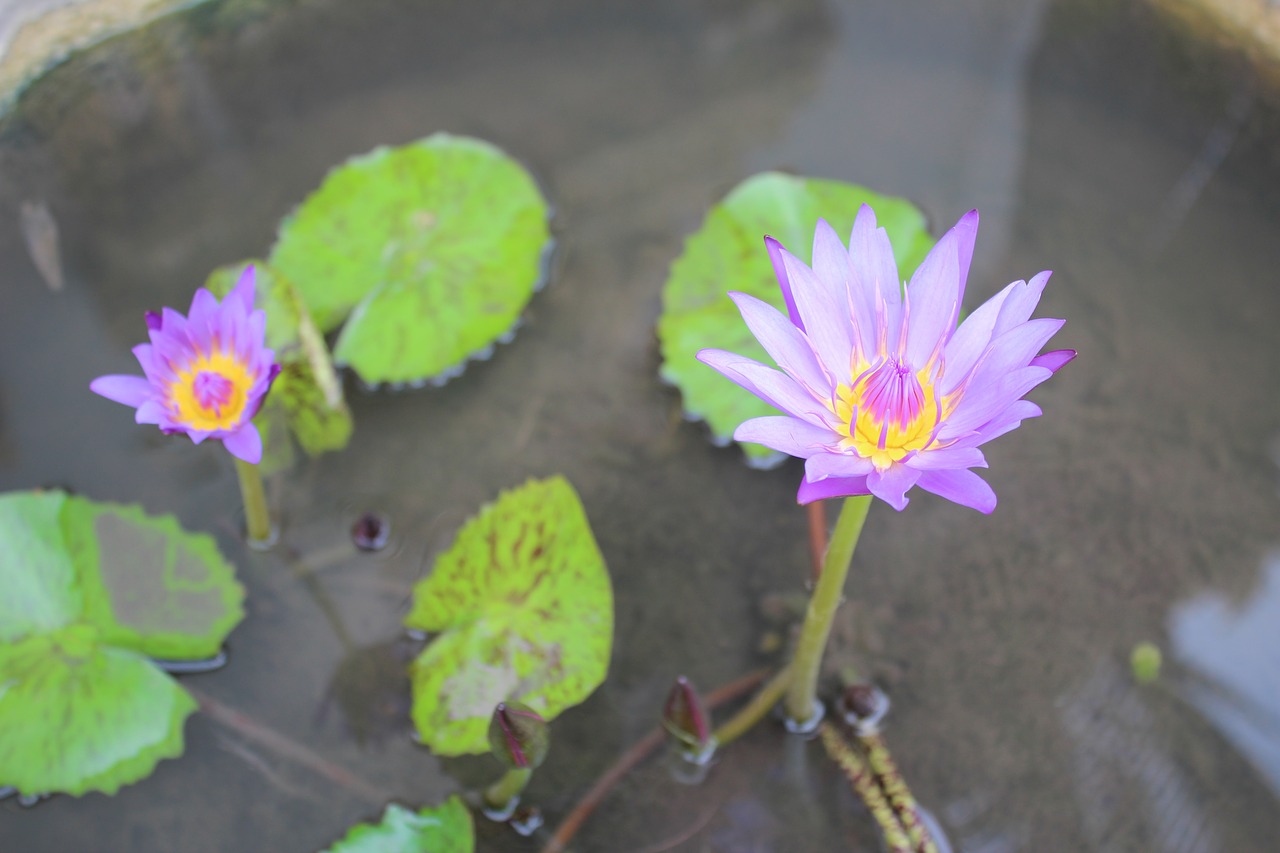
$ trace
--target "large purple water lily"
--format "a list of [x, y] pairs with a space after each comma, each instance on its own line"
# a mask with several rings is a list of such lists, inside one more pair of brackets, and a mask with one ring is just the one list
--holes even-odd
[[262, 439], [252, 420], [280, 369], [271, 350], [265, 347], [265, 312], [254, 309], [255, 285], [254, 267], [247, 267], [235, 287], [221, 303], [206, 288], [197, 289], [187, 317], [170, 308], [145, 316], [151, 341], [132, 348], [146, 376], [110, 375], [99, 377], [90, 384], [91, 390], [109, 399], [136, 408], [137, 423], [158, 425], [165, 433], [187, 433], [196, 444], [208, 438], [220, 439], [231, 454], [254, 465], [262, 459]]
[[1074, 350], [1039, 352], [1065, 321], [1031, 317], [1050, 274], [1010, 284], [956, 326], [978, 227], [978, 211], [969, 211], [937, 242], [903, 291], [887, 233], [876, 225], [875, 213], [865, 204], [857, 215], [847, 251], [829, 223], [818, 221], [810, 268], [769, 237], [766, 244], [786, 302], [787, 316], [748, 294], [730, 293], [749, 328], [782, 371], [724, 350], [703, 349], [697, 358], [785, 414], [749, 419], [738, 427], [733, 437], [805, 459], [805, 474], [798, 493], [800, 504], [831, 497], [872, 494], [901, 511], [908, 503], [906, 492], [914, 486], [989, 514], [997, 504], [994, 490], [970, 469], [988, 466], [979, 446], [1042, 413], [1037, 405], [1021, 398], [1075, 356]]

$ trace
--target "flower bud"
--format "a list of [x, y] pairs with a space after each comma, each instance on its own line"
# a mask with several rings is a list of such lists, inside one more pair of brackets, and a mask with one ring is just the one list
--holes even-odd
[[706, 711], [697, 690], [685, 676], [678, 676], [664, 704], [662, 722], [664, 728], [686, 748], [695, 752], [699, 752], [704, 749], [711, 736]]
[[847, 687], [840, 699], [839, 710], [845, 721], [858, 736], [871, 735], [878, 733], [882, 721], [890, 707], [890, 701], [887, 695], [873, 684], [867, 683], [857, 683]]
[[498, 703], [491, 719], [488, 734], [491, 751], [503, 764], [514, 769], [534, 769], [542, 763], [549, 749], [549, 731], [547, 722], [529, 707], [520, 702]]

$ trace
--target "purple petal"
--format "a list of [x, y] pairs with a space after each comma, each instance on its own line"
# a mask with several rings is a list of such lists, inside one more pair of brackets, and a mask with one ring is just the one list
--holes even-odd
[[224, 305], [229, 301], [237, 301], [243, 306], [244, 314], [249, 315], [254, 309], [256, 278], [256, 267], [250, 263], [242, 272], [235, 286], [224, 301]]
[[906, 292], [909, 318], [905, 344], [906, 361], [916, 369], [922, 368], [938, 347], [939, 342], [954, 332], [960, 297], [959, 258], [955, 228], [943, 235], [914, 273]]
[[1019, 427], [1023, 420], [1040, 416], [1042, 412], [1039, 406], [1029, 400], [1017, 400], [1010, 407], [977, 430], [978, 440], [973, 442], [974, 445], [984, 444]]
[[989, 299], [967, 317], [952, 336], [944, 352], [944, 375], [941, 385], [942, 394], [948, 394], [964, 381], [988, 346], [1003, 303], [1010, 293], [1024, 282], [1014, 282]]
[[752, 442], [795, 457], [806, 458], [823, 451], [838, 435], [827, 429], [818, 427], [796, 418], [783, 416], [766, 416], [746, 420], [734, 431], [734, 439], [740, 442]]
[[899, 512], [906, 507], [910, 500], [904, 494], [922, 477], [922, 472], [901, 464], [895, 464], [881, 471], [874, 471], [867, 476], [867, 486], [871, 493], [883, 500]]
[[806, 461], [805, 470], [805, 479], [813, 483], [830, 478], [846, 479], [854, 477], [865, 477], [875, 469], [871, 460], [851, 454], [835, 453], [829, 452], [810, 456]]
[[920, 452], [904, 462], [908, 466], [921, 471], [948, 469], [959, 469], [977, 467], [987, 467], [987, 463], [982, 452], [974, 446], [966, 447], [948, 447]]
[[207, 333], [210, 329], [212, 323], [216, 322], [219, 312], [219, 302], [207, 288], [202, 287], [197, 289], [193, 297], [187, 320], [189, 328], [198, 333]]
[[816, 426], [828, 426], [834, 417], [823, 404], [811, 396], [791, 377], [748, 358], [721, 350], [703, 349], [695, 356], [701, 361], [771, 405], [786, 413], [802, 419]]
[[1057, 350], [1042, 354], [1031, 360], [1031, 366], [1044, 367], [1055, 372], [1075, 358], [1077, 354], [1075, 350], [1066, 349], [1062, 350]]
[[1037, 367], [1026, 367], [1006, 373], [966, 393], [964, 397], [939, 430], [937, 439], [942, 442], [948, 442], [982, 426], [990, 421], [1037, 385], [1048, 379], [1053, 374], [1049, 370]]
[[851, 235], [849, 249], [854, 314], [864, 351], [872, 352], [876, 349], [878, 331], [875, 320], [881, 300], [896, 320], [901, 300], [901, 283], [887, 232], [882, 228], [877, 228], [875, 215], [871, 208], [864, 204], [856, 216]]
[[801, 504], [807, 504], [817, 500], [839, 497], [870, 494], [866, 484], [866, 476], [846, 478], [837, 478], [833, 477], [814, 483], [802, 478], [797, 495], [797, 501]]
[[132, 375], [106, 375], [94, 379], [90, 384], [90, 390], [110, 400], [135, 408], [141, 406], [152, 395], [152, 386], [145, 378]]
[[973, 209], [964, 214], [953, 228], [957, 238], [957, 248], [959, 267], [959, 283], [958, 304], [962, 304], [979, 225], [979, 214], [977, 210]]
[[239, 430], [223, 437], [223, 444], [232, 455], [250, 464], [257, 464], [261, 461], [263, 448], [261, 437], [255, 425], [251, 422], [246, 422]]
[[139, 424], [150, 424], [159, 425], [167, 421], [167, 411], [162, 403], [151, 398], [139, 405], [135, 414], [135, 422]]
[[982, 478], [970, 471], [962, 469], [923, 472], [916, 484], [921, 488], [956, 503], [973, 508], [985, 514], [990, 514], [995, 508], [997, 501], [995, 493]]
[[837, 296], [835, 287], [819, 278], [810, 268], [785, 249], [782, 255], [792, 287], [798, 310], [803, 321], [805, 332], [819, 360], [835, 380], [842, 381], [850, 379], [851, 367], [850, 362], [853, 348], [845, 294]]
[[789, 317], [794, 324], [802, 330], [804, 329], [796, 304], [783, 259], [783, 254], [785, 250], [778, 241], [766, 235], [765, 240], [766, 248], [782, 293]]
[[1042, 271], [1025, 284], [1013, 290], [1003, 304], [992, 336], [998, 336], [1027, 321], [1038, 304], [1044, 289], [1051, 275], [1051, 271]]
[[162, 325], [162, 315], [158, 312], [148, 310], [144, 314], [144, 321], [149, 331], [156, 331], [160, 329]]
[[830, 398], [833, 387], [832, 379], [823, 368], [804, 334], [782, 314], [763, 301], [744, 293], [730, 292], [729, 296], [738, 307], [750, 331], [779, 366], [816, 397]]

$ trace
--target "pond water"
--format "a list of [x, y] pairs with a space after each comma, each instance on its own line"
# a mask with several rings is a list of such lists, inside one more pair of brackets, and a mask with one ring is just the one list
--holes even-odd
[[[967, 305], [1046, 267], [1056, 271], [1038, 314], [1069, 319], [1054, 342], [1082, 355], [1034, 396], [1047, 413], [989, 447], [990, 477], [1001, 504], [990, 518], [918, 492], [905, 513], [874, 507], [849, 582], [857, 622], [840, 625], [832, 662], [875, 674], [895, 701], [887, 736], [916, 791], [960, 850], [1243, 851], [1272, 849], [1280, 831], [1280, 395], [1277, 100], [1241, 65], [1185, 38], [1139, 2], [598, 2], [233, 1], [208, 4], [74, 58], [31, 88], [0, 132], [0, 489], [60, 485], [97, 499], [137, 502], [215, 535], [248, 589], [248, 617], [230, 637], [228, 667], [184, 679], [210, 710], [187, 723], [187, 753], [116, 796], [58, 797], [31, 809], [0, 802], [0, 851], [315, 851], [391, 799], [426, 805], [497, 774], [490, 758], [440, 761], [411, 743], [404, 714], [399, 628], [412, 584], [477, 506], [528, 477], [563, 472], [579, 489], [614, 579], [617, 631], [609, 680], [555, 723], [553, 752], [528, 791], [554, 826], [606, 766], [653, 725], [667, 687], [680, 672], [708, 689], [772, 661], [759, 650], [771, 601], [802, 590], [808, 567], [805, 513], [793, 504], [800, 466], [750, 471], [735, 448], [715, 449], [657, 378], [656, 318], [667, 268], [708, 207], [745, 176], [771, 167], [856, 182], [919, 202], [938, 232], [975, 205], [983, 214]], [[235, 473], [223, 449], [162, 436], [86, 390], [94, 375], [131, 371], [144, 309], [185, 304], [211, 268], [268, 250], [277, 224], [335, 163], [380, 144], [406, 142], [442, 130], [488, 138], [528, 165], [555, 204], [558, 247], [550, 286], [535, 297], [515, 340], [444, 388], [385, 395], [349, 387], [358, 428], [351, 448], [304, 464], [269, 483], [285, 528], [275, 551], [253, 554], [240, 543]], [[575, 839], [581, 852], [880, 850], [872, 823], [818, 748], [764, 724], [723, 754], [702, 786], [681, 786], [658, 759], [628, 777]], [[59, 235], [62, 287], [54, 290], [34, 265], [19, 224], [21, 204], [45, 205]], [[369, 509], [393, 520], [392, 545], [377, 554], [356, 553], [347, 531]], [[1166, 668], [1156, 685], [1136, 686], [1126, 661], [1141, 640], [1163, 648]], [[480, 850], [536, 850], [540, 843], [480, 825]]]

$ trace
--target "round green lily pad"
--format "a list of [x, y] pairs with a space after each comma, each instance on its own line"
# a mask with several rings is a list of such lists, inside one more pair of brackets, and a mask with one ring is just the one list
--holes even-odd
[[[795, 255], [808, 262], [818, 219], [824, 217], [841, 236], [848, 236], [860, 205], [869, 204], [892, 241], [900, 276], [907, 280], [935, 242], [928, 234], [924, 215], [907, 200], [881, 195], [854, 184], [767, 172], [747, 178], [711, 209], [699, 230], [687, 238], [683, 252], [674, 263], [664, 287], [662, 312], [658, 325], [662, 362], [659, 375], [680, 389], [687, 417], [706, 421], [717, 444], [727, 444], [738, 425], [748, 419], [777, 413], [773, 408], [695, 360], [696, 353], [703, 348], [720, 348], [771, 364], [771, 360], [751, 334], [726, 292], [741, 291], [757, 297], [786, 312], [785, 304], [762, 238], [772, 236]], [[782, 459], [777, 453], [757, 444], [743, 444], [749, 462], [762, 468]]]
[[0, 787], [14, 786], [23, 794], [107, 792], [147, 776], [161, 758], [178, 756], [183, 750], [182, 724], [197, 705], [177, 683], [148, 659], [197, 660], [212, 657], [242, 615], [243, 590], [209, 536], [184, 532], [173, 518], [147, 516], [140, 508], [100, 503], [55, 491], [0, 494], [0, 606]]
[[377, 149], [337, 167], [282, 225], [269, 263], [295, 283], [323, 332], [343, 326], [333, 353], [337, 364], [351, 366], [366, 383], [409, 383], [450, 376], [510, 331], [544, 275], [543, 259], [550, 245], [548, 207], [532, 177], [517, 163], [488, 142], [441, 133], [401, 147]]
[[388, 805], [380, 822], [376, 824], [360, 824], [352, 828], [345, 837], [321, 853], [472, 853], [475, 844], [473, 823], [470, 812], [459, 797], [454, 796], [438, 807], [427, 807], [415, 812], [395, 804]]
[[610, 658], [613, 628], [612, 590], [607, 570], [577, 494], [567, 480], [558, 476], [508, 490], [465, 524], [451, 548], [437, 559], [433, 572], [415, 587], [413, 605], [404, 623], [412, 629], [438, 633], [412, 665], [413, 717], [421, 740], [437, 754], [454, 755], [486, 752], [490, 717], [499, 702], [518, 700], [549, 720], [586, 698], [604, 679]]

